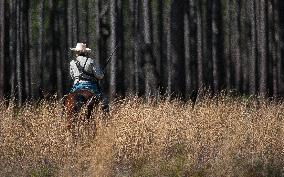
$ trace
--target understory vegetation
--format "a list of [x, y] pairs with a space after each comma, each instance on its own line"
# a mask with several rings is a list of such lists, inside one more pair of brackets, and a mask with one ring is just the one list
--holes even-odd
[[143, 176], [147, 177], [158, 176], [192, 176], [196, 177], [213, 176], [284, 176], [284, 102], [258, 98], [231, 97], [222, 95], [214, 97], [207, 96], [199, 97], [195, 103], [164, 99], [148, 101], [135, 97], [130, 97], [122, 100], [118, 100], [111, 103], [111, 112], [109, 117], [104, 116], [100, 110], [94, 110], [92, 118], [89, 122], [81, 121], [77, 126], [75, 138], [66, 129], [66, 118], [60, 101], [42, 101], [37, 104], [29, 104], [19, 107], [6, 100], [0, 103], [0, 176], [118, 176]]

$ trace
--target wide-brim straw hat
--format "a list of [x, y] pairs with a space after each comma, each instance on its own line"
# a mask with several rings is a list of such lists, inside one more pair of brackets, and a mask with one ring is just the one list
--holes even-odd
[[87, 52], [91, 51], [91, 49], [86, 47], [86, 44], [82, 43], [77, 43], [76, 47], [74, 48], [70, 48], [70, 50], [78, 52]]

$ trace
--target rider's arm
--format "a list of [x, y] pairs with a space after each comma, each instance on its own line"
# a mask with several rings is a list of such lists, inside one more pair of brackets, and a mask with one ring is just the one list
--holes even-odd
[[72, 62], [71, 60], [70, 65], [69, 72], [72, 79], [74, 80], [75, 78], [74, 73], [73, 69], [74, 71], [74, 67]]
[[75, 80], [79, 78], [80, 76], [80, 72], [74, 60], [73, 59], [70, 63], [70, 75], [73, 80]]

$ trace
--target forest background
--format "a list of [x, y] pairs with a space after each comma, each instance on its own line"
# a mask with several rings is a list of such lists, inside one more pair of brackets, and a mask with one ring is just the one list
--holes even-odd
[[93, 50], [89, 55], [94, 58], [103, 66], [116, 45], [120, 46], [107, 69], [107, 76], [101, 83], [105, 92], [112, 97], [133, 94], [141, 96], [146, 95], [169, 94], [173, 96], [180, 96], [187, 99], [195, 95], [200, 88], [209, 88], [214, 94], [224, 89], [235, 91], [242, 94], [258, 94], [270, 96], [284, 96], [284, 63], [282, 57], [284, 53], [284, 1], [278, 0], [82, 0], [78, 1], [64, 0], [0, 0], [0, 98], [15, 98], [20, 104], [26, 100], [34, 100], [50, 95], [57, 94], [59, 98], [69, 92], [72, 82], [69, 75], [69, 63], [75, 55], [68, 49], [75, 46], [77, 42], [84, 42]]

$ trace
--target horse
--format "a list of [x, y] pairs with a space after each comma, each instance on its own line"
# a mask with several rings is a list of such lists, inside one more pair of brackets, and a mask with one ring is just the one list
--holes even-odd
[[[73, 133], [74, 134], [75, 129], [80, 117], [78, 113], [82, 113], [83, 115], [82, 114], [83, 121], [89, 121], [93, 109], [95, 105], [99, 105], [99, 102], [103, 99], [99, 96], [86, 89], [79, 89], [66, 95], [63, 100], [63, 104], [65, 109], [67, 121], [67, 129]], [[83, 107], [86, 108], [86, 112], [82, 112], [81, 112]]]

